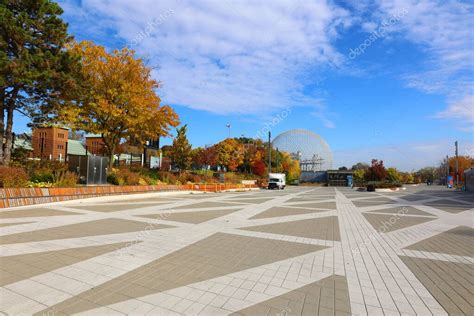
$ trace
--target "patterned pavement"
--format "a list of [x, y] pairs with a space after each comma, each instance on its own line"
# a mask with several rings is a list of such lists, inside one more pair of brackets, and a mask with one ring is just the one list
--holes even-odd
[[435, 187], [419, 186], [395, 193], [370, 193], [341, 188], [291, 187], [284, 191], [233, 192], [213, 194], [152, 194], [123, 197], [96, 198], [0, 211], [0, 315], [240, 315], [421, 315], [474, 314], [474, 230], [473, 215], [474, 195]]

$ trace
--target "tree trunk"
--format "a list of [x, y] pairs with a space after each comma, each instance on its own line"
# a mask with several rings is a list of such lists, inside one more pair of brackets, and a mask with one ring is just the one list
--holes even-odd
[[113, 146], [106, 146], [108, 150], [108, 156], [109, 160], [108, 169], [110, 171], [112, 170], [114, 162], [114, 159], [115, 145], [111, 145]]
[[7, 121], [5, 135], [5, 147], [3, 151], [3, 163], [6, 165], [10, 164], [13, 141], [13, 134], [12, 130], [13, 124], [13, 116], [14, 112], [13, 108], [14, 107], [9, 105], [7, 109]]
[[5, 120], [5, 115], [4, 96], [2, 92], [2, 98], [0, 101], [1, 102], [0, 107], [0, 164], [3, 164], [4, 160], [4, 150], [3, 152], [4, 144], [4, 139], [5, 125], [4, 118]]
[[13, 142], [13, 133], [12, 129], [13, 125], [13, 117], [15, 106], [17, 95], [18, 97], [19, 88], [16, 86], [12, 92], [11, 97], [6, 105], [7, 118], [7, 122], [5, 132], [5, 146], [3, 150], [3, 164], [8, 165], [10, 161], [11, 157], [12, 148]]

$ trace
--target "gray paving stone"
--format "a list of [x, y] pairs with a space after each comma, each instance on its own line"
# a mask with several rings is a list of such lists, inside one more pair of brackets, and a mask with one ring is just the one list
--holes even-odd
[[79, 295], [38, 313], [39, 316], [50, 311], [55, 311], [67, 314], [83, 312], [93, 309], [98, 306], [104, 306], [164, 291], [210, 279], [277, 261], [324, 249], [325, 247], [320, 246], [229, 234], [218, 233], [147, 264]]
[[372, 226], [379, 232], [390, 232], [420, 224], [430, 221], [434, 220], [437, 218], [420, 217], [397, 215], [399, 214], [389, 215], [375, 214], [367, 213], [363, 213], [363, 215]]
[[248, 219], [257, 219], [268, 218], [286, 216], [290, 216], [297, 215], [314, 213], [321, 212], [325, 212], [324, 210], [308, 209], [292, 207], [273, 207], [256, 215]]
[[436, 216], [432, 214], [418, 209], [414, 207], [408, 206], [397, 206], [397, 207], [381, 209], [374, 210], [367, 212], [370, 213], [378, 213], [399, 214], [418, 215], [429, 216]]
[[448, 254], [462, 256], [474, 257], [474, 229], [464, 226], [460, 226], [421, 241], [406, 247], [405, 249]]
[[[263, 315], [261, 313], [267, 312], [267, 315], [319, 315], [327, 313], [334, 315], [336, 312], [351, 313], [347, 284], [345, 277], [333, 275], [284, 294], [248, 307], [233, 314], [234, 315]], [[336, 290], [336, 282], [338, 285], [339, 290]]]
[[338, 220], [336, 216], [330, 216], [318, 218], [271, 224], [239, 228], [243, 230], [262, 232], [285, 235], [303, 237], [316, 239], [333, 240], [340, 241], [340, 236]]
[[77, 215], [81, 213], [70, 212], [58, 210], [45, 208], [33, 208], [29, 209], [25, 209], [9, 211], [0, 211], [0, 219], [14, 218], [35, 217], [59, 216], [72, 215]]
[[237, 209], [232, 209], [230, 210], [214, 210], [206, 211], [184, 212], [178, 212], [164, 213], [154, 214], [138, 215], [138, 217], [151, 218], [151, 219], [164, 220], [174, 221], [195, 224], [199, 224], [217, 218], [230, 214], [239, 210]]
[[461, 203], [456, 201], [445, 199], [442, 199], [438, 200], [424, 203], [422, 204], [429, 206], [451, 213], [457, 213], [472, 209], [474, 208], [474, 205], [468, 205], [465, 203]]
[[435, 298], [450, 315], [474, 315], [473, 301], [474, 303], [474, 286], [472, 282], [472, 272], [474, 267], [472, 264], [468, 265], [457, 263], [453, 263], [435, 260], [405, 257], [400, 257], [408, 267]]

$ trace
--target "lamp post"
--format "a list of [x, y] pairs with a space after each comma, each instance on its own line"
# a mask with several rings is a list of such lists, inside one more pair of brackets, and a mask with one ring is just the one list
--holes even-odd
[[231, 124], [227, 124], [226, 126], [228, 129], [228, 138], [232, 137], [231, 136]]

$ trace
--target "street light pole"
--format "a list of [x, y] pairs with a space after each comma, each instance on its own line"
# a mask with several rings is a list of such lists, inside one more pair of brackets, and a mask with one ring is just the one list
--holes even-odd
[[230, 130], [231, 128], [231, 124], [227, 124], [226, 126], [228, 129], [228, 138], [232, 137], [231, 136], [231, 132]]

